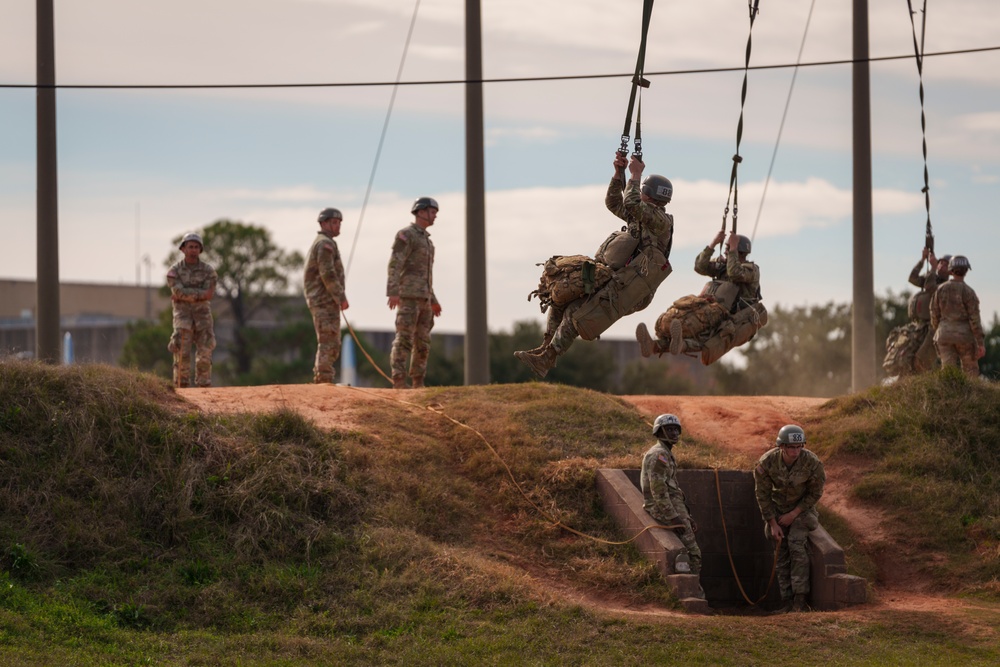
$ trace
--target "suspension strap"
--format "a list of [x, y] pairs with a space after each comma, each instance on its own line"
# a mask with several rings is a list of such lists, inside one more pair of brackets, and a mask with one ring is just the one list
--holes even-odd
[[[643, 77], [644, 63], [648, 30], [652, 12], [653, 0], [644, 0], [640, 44], [624, 126], [621, 138], [621, 144], [618, 150], [619, 155], [624, 156], [628, 154], [628, 143], [630, 138], [633, 110], [636, 106], [637, 92], [638, 87], [648, 88], [650, 82]], [[639, 122], [637, 118], [636, 128], [635, 155], [641, 161], [641, 140]]]
[[743, 161], [739, 153], [743, 130], [744, 109], [748, 85], [748, 71], [752, 47], [752, 31], [753, 25], [759, 11], [759, 0], [748, 0], [750, 28], [746, 45], [744, 75], [741, 93], [741, 99], [740, 112], [736, 136], [736, 152], [733, 157], [733, 163], [730, 180], [730, 187], [722, 220], [721, 230], [725, 233], [727, 220], [730, 208], [730, 198], [732, 201], [732, 220], [731, 233], [735, 234], [737, 230], [738, 202], [738, 166]]
[[925, 196], [925, 205], [927, 213], [925, 236], [925, 247], [932, 253], [934, 249], [934, 239], [930, 213], [929, 180], [927, 160], [926, 123], [924, 105], [924, 88], [922, 78], [922, 71], [924, 51], [924, 44], [926, 21], [926, 0], [924, 2], [921, 10], [922, 18], [921, 32], [919, 42], [917, 37], [914, 18], [914, 12], [911, 0], [907, 0], [911, 24], [915, 54], [915, 59], [918, 71], [919, 83], [919, 94], [921, 110], [922, 149], [924, 164], [923, 174], [924, 184], [922, 191]]

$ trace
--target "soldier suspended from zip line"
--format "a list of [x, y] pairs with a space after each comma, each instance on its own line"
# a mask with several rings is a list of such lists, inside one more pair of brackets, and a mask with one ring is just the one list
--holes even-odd
[[[614, 173], [608, 188], [605, 201], [606, 207], [626, 224], [622, 231], [616, 232], [603, 244], [597, 254], [614, 266], [582, 256], [578, 266], [567, 266], [567, 272], [558, 274], [556, 282], [580, 280], [579, 297], [565, 303], [557, 303], [552, 297], [553, 275], [545, 271], [538, 289], [528, 296], [539, 295], [543, 312], [549, 311], [542, 344], [532, 350], [517, 351], [513, 354], [541, 378], [556, 365], [557, 358], [566, 352], [577, 337], [593, 341], [619, 318], [648, 307], [657, 288], [672, 271], [669, 260], [673, 231], [673, 218], [664, 208], [672, 199], [673, 188], [668, 178], [652, 174], [643, 180], [644, 162], [636, 155], [629, 162], [623, 153], [615, 153]], [[625, 246], [624, 261], [608, 259], [607, 252], [612, 245], [617, 256]], [[561, 256], [555, 256], [544, 264], [556, 267]], [[626, 181], [624, 177], [626, 165], [631, 177]]]
[[732, 348], [746, 343], [767, 322], [767, 312], [760, 300], [759, 267], [747, 258], [751, 250], [751, 241], [747, 236], [730, 234], [725, 257], [712, 258], [714, 247], [722, 244], [726, 233], [720, 230], [711, 243], [696, 257], [694, 269], [698, 273], [712, 278], [699, 295], [689, 295], [676, 300], [670, 308], [659, 316], [654, 327], [656, 339], [652, 338], [645, 323], [637, 325], [636, 334], [643, 357], [669, 352], [674, 355], [700, 353], [702, 363], [708, 366]]

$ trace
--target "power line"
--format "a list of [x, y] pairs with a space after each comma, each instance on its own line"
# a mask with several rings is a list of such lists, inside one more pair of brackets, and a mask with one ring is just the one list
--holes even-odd
[[[632, 78], [634, 73], [627, 73], [526, 77], [486, 78], [479, 80], [454, 79], [407, 81], [300, 83], [228, 84], [61, 84], [49, 85], [27, 84], [0, 84], [0, 89], [111, 89], [115, 90], [162, 89], [249, 89], [272, 88], [330, 88], [446, 85], [538, 82], [623, 78]], [[872, 57], [865, 59], [845, 59], [797, 63], [749, 66], [750, 71], [841, 65], [868, 62], [881, 62], [913, 59], [913, 54], [892, 56]], [[658, 71], [654, 72], [645, 71], [644, 76], [667, 76], [737, 72], [745, 71], [744, 66]], [[1000, 46], [985, 47], [925, 53], [923, 57], [934, 57], [1000, 51]]]

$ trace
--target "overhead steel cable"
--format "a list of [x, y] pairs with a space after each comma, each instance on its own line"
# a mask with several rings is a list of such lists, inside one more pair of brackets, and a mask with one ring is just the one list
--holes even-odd
[[[0, 84], [0, 89], [107, 89], [111, 90], [210, 89], [238, 89], [355, 87], [449, 85], [536, 82], [624, 78], [633, 77], [634, 73], [611, 73], [603, 74], [542, 76], [538, 77], [508, 77], [486, 78], [477, 80], [453, 79], [407, 81], [355, 82], [274, 83], [254, 84], [56, 84], [52, 85], [26, 84]], [[913, 59], [913, 54], [875, 57], [863, 59], [843, 59], [798, 63], [729, 67], [706, 68], [644, 72], [645, 77], [736, 72], [748, 70], [753, 71], [807, 67], [833, 66], [866, 62], [870, 63]], [[924, 58], [1000, 51], [1000, 46], [984, 47], [923, 53]]]
[[[754, 240], [764, 205], [776, 158], [796, 81], [798, 70], [798, 64], [794, 69], [787, 96], [768, 170], [764, 184], [761, 198], [750, 239]], [[797, 58], [797, 63], [801, 61], [816, 0], [812, 0], [806, 22]]]
[[405, 63], [420, 5], [420, 0], [416, 0], [409, 27], [397, 71], [396, 82], [393, 88], [384, 121], [365, 193], [345, 271], [345, 277], [349, 275], [353, 258], [363, 222], [366, 209], [369, 200], [388, 128]]

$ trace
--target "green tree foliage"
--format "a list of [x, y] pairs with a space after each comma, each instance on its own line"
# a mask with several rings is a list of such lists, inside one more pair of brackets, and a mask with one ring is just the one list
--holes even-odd
[[[852, 316], [850, 304], [828, 304], [785, 308], [778, 305], [769, 314], [768, 324], [758, 332], [754, 338], [739, 349], [746, 366], [737, 367], [727, 363], [717, 363], [713, 370], [720, 394], [766, 395], [770, 394], [826, 397], [847, 393], [851, 388], [852, 362]], [[877, 378], [884, 378], [881, 363], [885, 350], [885, 339], [892, 328], [906, 322], [909, 293], [894, 294], [890, 291], [887, 297], [876, 297], [876, 346]]]
[[1000, 318], [994, 313], [992, 322], [988, 328], [984, 327], [986, 354], [979, 362], [981, 375], [992, 380], [996, 380], [1000, 379]]
[[155, 322], [137, 320], [126, 325], [128, 336], [120, 360], [120, 365], [151, 373], [166, 379], [172, 379], [172, 356], [167, 347], [172, 331], [172, 312], [169, 308], [162, 311]]
[[[268, 230], [256, 225], [220, 218], [200, 231], [204, 242], [204, 260], [214, 266], [219, 277], [216, 295], [226, 300], [231, 312], [234, 327], [232, 344], [229, 351], [231, 362], [217, 370], [230, 381], [239, 382], [238, 378], [251, 373], [255, 354], [259, 353], [261, 340], [250, 333], [248, 325], [255, 315], [265, 307], [276, 307], [275, 299], [287, 293], [291, 280], [291, 274], [303, 268], [304, 258], [296, 251], [288, 253], [275, 245]], [[168, 267], [177, 262], [181, 254], [176, 249], [165, 262]], [[179, 245], [182, 235], [173, 240], [175, 247]]]

